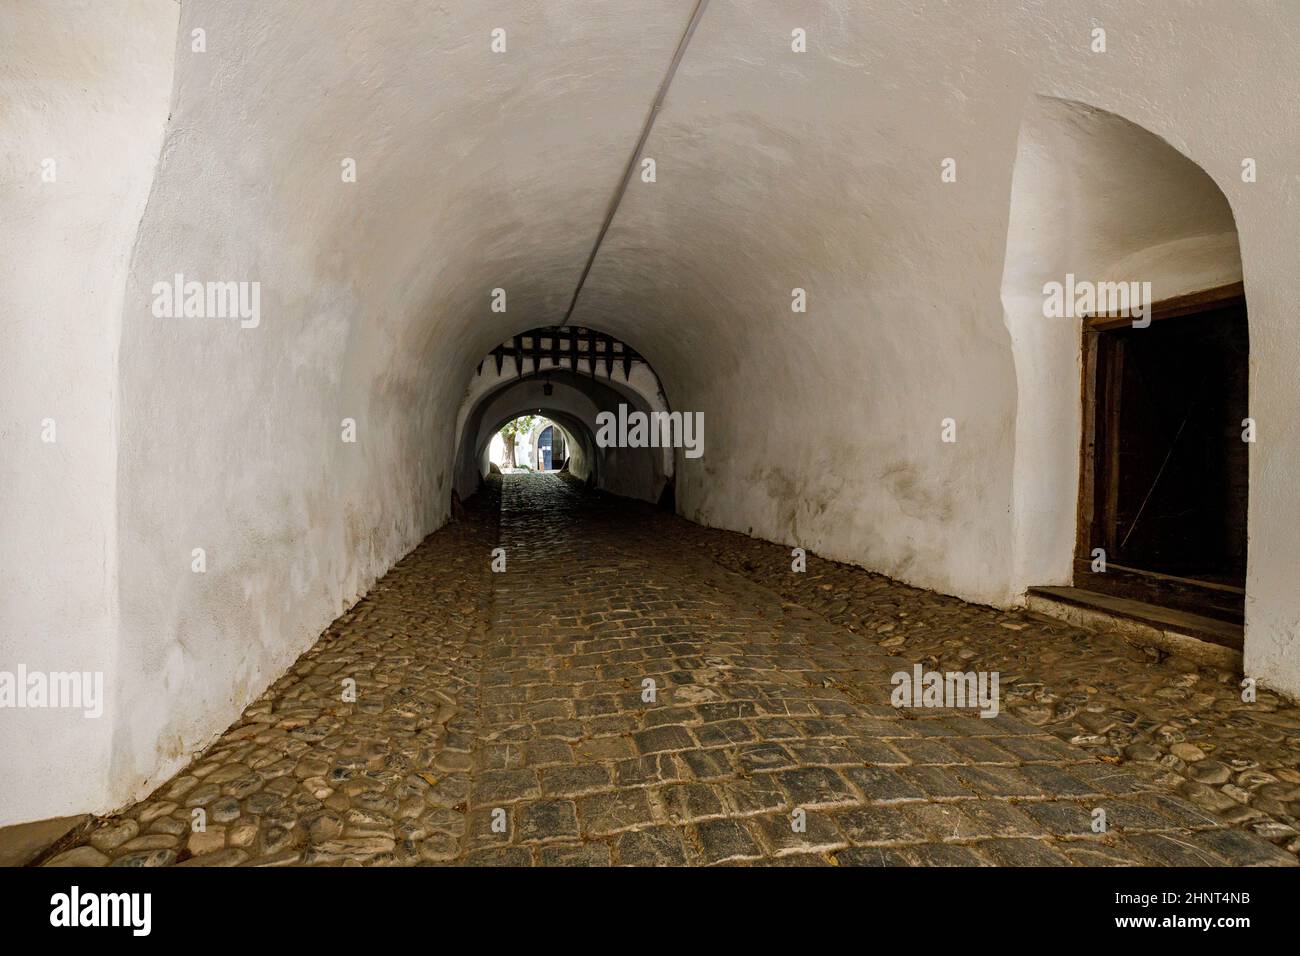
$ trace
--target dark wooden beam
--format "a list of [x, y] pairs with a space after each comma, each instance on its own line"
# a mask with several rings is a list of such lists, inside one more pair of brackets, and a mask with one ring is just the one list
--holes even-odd
[[[1152, 322], [1204, 311], [1211, 308], [1233, 305], [1244, 298], [1244, 285], [1241, 281], [1229, 284], [1165, 299], [1150, 304], [1150, 317]], [[1095, 313], [1084, 317], [1084, 327], [1096, 331], [1100, 331], [1131, 326], [1132, 318], [1125, 316], [1114, 316]]]
[[[612, 378], [615, 367], [621, 363], [625, 377], [629, 382], [632, 363], [646, 361], [638, 352], [610, 335], [580, 326], [547, 326], [528, 330], [512, 337], [511, 341], [498, 346], [489, 353], [494, 358], [498, 376], [502, 371], [504, 358], [508, 356], [515, 360], [517, 376], [521, 378], [526, 375], [525, 364], [531, 357], [533, 365], [532, 374], [540, 373], [542, 357], [550, 357], [554, 368], [561, 369], [567, 355], [570, 371], [580, 373], [580, 363], [584, 355], [589, 363], [589, 373], [594, 379], [599, 373], [599, 365], [603, 359], [606, 377]], [[477, 368], [481, 375], [482, 360]]]

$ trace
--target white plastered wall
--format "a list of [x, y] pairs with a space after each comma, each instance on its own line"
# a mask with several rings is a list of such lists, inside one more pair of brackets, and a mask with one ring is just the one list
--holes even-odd
[[[0, 709], [0, 825], [111, 807], [124, 791], [110, 785], [114, 726], [122, 711], [114, 687], [122, 636], [117, 615], [117, 349], [129, 256], [161, 147], [170, 97], [178, 6], [171, 0], [67, 0], [61, 3], [0, 0], [0, 311], [5, 343], [0, 352], [0, 514], [0, 671], [99, 672], [105, 682], [104, 713], [91, 720], [75, 709]], [[53, 443], [42, 441], [47, 418], [53, 421]]]

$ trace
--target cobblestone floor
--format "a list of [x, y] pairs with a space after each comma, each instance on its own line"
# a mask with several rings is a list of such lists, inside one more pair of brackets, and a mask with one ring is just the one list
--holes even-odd
[[[697, 527], [651, 508], [583, 493], [556, 476], [518, 475], [471, 500], [467, 516], [430, 537], [388, 575], [190, 767], [145, 801], [101, 822], [83, 843], [50, 862], [104, 865], [303, 864], [638, 864], [960, 865], [1295, 864], [1294, 818], [1300, 793], [1296, 709], [1263, 694], [1253, 710], [1236, 707], [1235, 681], [1155, 659], [1116, 640], [907, 588], [867, 572], [811, 559], [807, 574], [790, 573], [788, 548]], [[1000, 716], [890, 706], [890, 675], [915, 663], [948, 669], [1001, 669], [1007, 705]], [[505, 548], [507, 571], [490, 573], [490, 550]], [[342, 702], [340, 684], [355, 679], [357, 702]], [[205, 832], [190, 828], [195, 807], [207, 814]], [[1106, 811], [1107, 832], [1092, 832], [1096, 809]]]
[[1005, 710], [1106, 761], [1126, 768], [1145, 781], [1166, 786], [1228, 823], [1250, 830], [1300, 855], [1300, 706], [1261, 688], [1254, 702], [1242, 701], [1241, 673], [1205, 667], [1152, 648], [1139, 648], [1118, 637], [1091, 633], [1055, 620], [1022, 612], [1000, 612], [900, 584], [882, 576], [809, 555], [806, 574], [791, 574], [789, 550], [753, 538], [676, 522], [663, 531], [708, 552], [719, 563], [900, 656], [935, 670], [999, 670]]

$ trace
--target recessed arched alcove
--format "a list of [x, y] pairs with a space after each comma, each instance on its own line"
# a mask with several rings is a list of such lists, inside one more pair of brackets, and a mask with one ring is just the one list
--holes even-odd
[[[1155, 383], [1170, 363], [1230, 346], [1203, 342], [1194, 352], [1179, 352], [1172, 340], [1176, 321], [1185, 339], [1194, 322], [1187, 314], [1216, 308], [1220, 329], [1237, 322], [1235, 349], [1244, 350], [1245, 325], [1241, 259], [1234, 215], [1221, 189], [1203, 169], [1163, 139], [1118, 115], [1073, 101], [1033, 95], [1026, 105], [1017, 147], [1001, 296], [1016, 366], [1017, 404], [1013, 496], [1014, 579], [1018, 587], [1079, 584], [1090, 569], [1078, 563], [1105, 543], [1113, 570], [1127, 560], [1179, 576], [1202, 574], [1138, 552], [1133, 545], [1164, 519], [1167, 537], [1176, 540], [1180, 516], [1184, 540], [1200, 540], [1185, 532], [1211, 508], [1188, 505], [1183, 515], [1157, 515], [1162, 495], [1179, 499], [1171, 485], [1190, 464], [1180, 460], [1197, 428], [1211, 427], [1197, 417], [1197, 382]], [[1139, 315], [1104, 323], [1077, 307], [1060, 316], [1047, 301], [1051, 288], [1129, 292], [1159, 319], [1170, 311], [1184, 318], [1150, 324]], [[1225, 563], [1240, 560], [1239, 586], [1244, 587], [1246, 449], [1241, 442], [1224, 440], [1202, 454], [1235, 459], [1221, 505], [1238, 541], [1225, 544]], [[1120, 431], [1135, 419], [1135, 376], [1146, 378], [1147, 400], [1182, 389], [1162, 422], [1147, 421], [1148, 435]], [[1215, 428], [1233, 425], [1246, 413], [1245, 354], [1222, 388], [1231, 391], [1232, 414], [1216, 407]], [[1126, 337], [1130, 366], [1126, 378], [1102, 356], [1114, 335]], [[1113, 417], [1108, 437], [1096, 424], [1097, 415]], [[1108, 534], [1093, 536], [1089, 523], [1108, 522]], [[1153, 463], [1140, 460], [1143, 445], [1156, 457]], [[1129, 395], [1123, 417], [1118, 408], [1121, 391]], [[1097, 496], [1106, 519], [1093, 515]], [[1098, 302], [1096, 314], [1119, 303]], [[1223, 311], [1230, 300], [1241, 315]], [[1095, 481], [1114, 483], [1108, 492]]]

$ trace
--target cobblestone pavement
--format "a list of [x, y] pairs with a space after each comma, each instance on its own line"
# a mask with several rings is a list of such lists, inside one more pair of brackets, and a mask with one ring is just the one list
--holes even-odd
[[[557, 476], [519, 475], [471, 499], [468, 515], [429, 538], [389, 574], [187, 770], [50, 862], [123, 865], [280, 864], [658, 864], [941, 865], [1290, 864], [1297, 794], [1295, 709], [1263, 695], [1253, 712], [1219, 703], [1235, 682], [1151, 659], [1135, 648], [1051, 622], [975, 607], [812, 558], [806, 575], [790, 573], [788, 548], [695, 526], [646, 506], [581, 492]], [[892, 708], [890, 675], [913, 666], [1002, 669], [1008, 707], [991, 720], [966, 711]], [[506, 572], [489, 572], [490, 550], [505, 548]], [[1210, 806], [1204, 791], [1233, 797], [1233, 807]], [[344, 679], [356, 680], [356, 703], [340, 700]], [[206, 811], [206, 831], [190, 829], [195, 807]], [[1188, 776], [1207, 760], [1228, 772]], [[1106, 811], [1107, 832], [1092, 832], [1097, 809]]]
[[1240, 673], [1198, 665], [1154, 648], [1139, 648], [1116, 636], [1092, 633], [1059, 621], [1021, 611], [1002, 612], [900, 584], [885, 577], [809, 555], [805, 574], [791, 574], [790, 550], [747, 536], [676, 522], [662, 528], [685, 546], [704, 549], [719, 563], [894, 653], [935, 670], [999, 670], [1005, 710], [1106, 761], [1125, 767], [1145, 782], [1169, 787], [1226, 822], [1247, 829], [1300, 855], [1300, 706], [1261, 688], [1254, 702], [1243, 702]]

